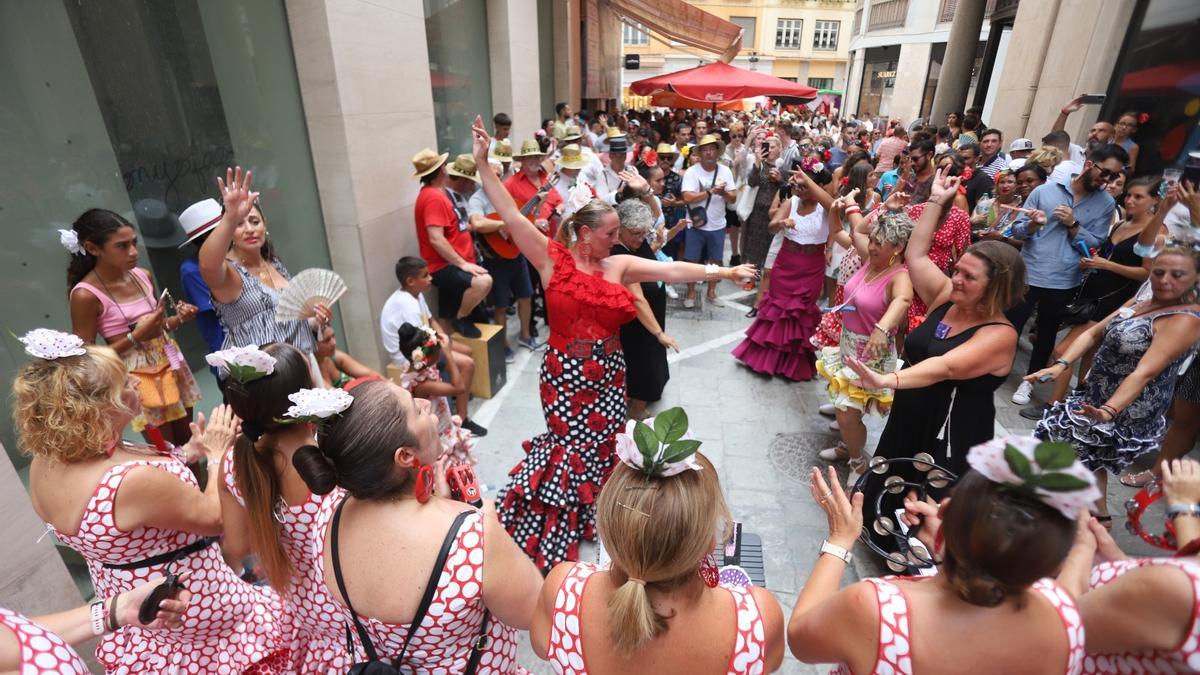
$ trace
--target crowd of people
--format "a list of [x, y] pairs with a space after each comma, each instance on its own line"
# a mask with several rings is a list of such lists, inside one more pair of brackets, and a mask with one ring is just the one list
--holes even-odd
[[[837, 672], [993, 671], [1053, 673], [1200, 670], [1200, 464], [1183, 458], [1197, 441], [1200, 223], [1200, 175], [1167, 180], [1138, 173], [1137, 112], [1094, 125], [1081, 147], [1064, 130], [1076, 98], [1041, 140], [1006, 139], [975, 110], [948, 115], [944, 125], [829, 117], [808, 111], [575, 113], [567, 103], [519, 145], [505, 113], [474, 120], [470, 154], [424, 149], [413, 157], [415, 249], [395, 262], [396, 288], [379, 315], [383, 368], [339, 350], [328, 302], [284, 316], [279, 304], [293, 278], [275, 252], [250, 171], [232, 168], [216, 180], [219, 198], [196, 202], [179, 216], [193, 254], [180, 268], [186, 299], [177, 302], [138, 265], [137, 228], [115, 212], [91, 208], [60, 234], [67, 250], [71, 332], [37, 328], [21, 338], [30, 357], [12, 387], [21, 450], [31, 455], [31, 506], [60, 542], [85, 558], [98, 600], [86, 607], [35, 619], [0, 610], [0, 671], [85, 672], [71, 646], [102, 635], [96, 656], [108, 672], [519, 672], [520, 632], [556, 672], [773, 672], [788, 651], [803, 662], [839, 664]], [[820, 452], [811, 494], [828, 516], [829, 534], [788, 619], [776, 597], [712, 558], [733, 527], [720, 476], [678, 408], [653, 412], [669, 379], [668, 299], [685, 309], [726, 306], [716, 289], [726, 279], [753, 298], [746, 335], [732, 356], [758, 375], [824, 383], [836, 444]], [[469, 417], [474, 341], [488, 322], [500, 326], [509, 365], [518, 347], [540, 355], [538, 395], [545, 422], [492, 500], [474, 482], [475, 442], [488, 431]], [[1110, 472], [1129, 487], [1162, 486], [1178, 557], [1129, 559], [1113, 544], [1106, 488]], [[917, 539], [934, 575], [870, 579], [838, 589], [856, 542], [865, 538], [892, 563]], [[201, 393], [172, 333], [195, 321], [223, 399], [207, 416], [195, 412]], [[994, 438], [996, 397], [1024, 346], [1030, 357], [1012, 402], [1038, 424], [1033, 436]], [[887, 417], [878, 445], [868, 448], [865, 415]], [[597, 541], [603, 563], [581, 562], [584, 543]], [[928, 497], [905, 490], [926, 482]]]

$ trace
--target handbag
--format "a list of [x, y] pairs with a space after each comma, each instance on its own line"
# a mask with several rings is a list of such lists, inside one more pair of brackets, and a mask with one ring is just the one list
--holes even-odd
[[[1082, 297], [1088, 281], [1094, 276], [1094, 272], [1089, 271], [1080, 286], [1073, 300], [1064, 307], [1060, 320], [1062, 324], [1072, 326], [1082, 324], [1091, 320], [1100, 305], [1101, 301], [1125, 289], [1124, 286], [1118, 288], [1097, 298], [1088, 298]], [[1115, 246], [1105, 258], [1111, 259]], [[1119, 225], [1112, 227], [1109, 236], [1111, 241], [1112, 233]]]
[[752, 214], [759, 188], [745, 183], [740, 190], [735, 205], [735, 210], [740, 220], [744, 222], [749, 219]]
[[[348, 675], [399, 675], [406, 651], [414, 635], [422, 624], [434, 597], [451, 547], [462, 524], [473, 511], [464, 511], [459, 514], [448, 530], [426, 586], [425, 592], [415, 613], [400, 653], [390, 663], [381, 659], [352, 605], [344, 584], [344, 579], [340, 565], [338, 538], [340, 517], [348, 495], [338, 506], [333, 517], [331, 531], [331, 554], [335, 579], [343, 600], [349, 611], [366, 656], [366, 661], [354, 663], [347, 671]], [[483, 650], [488, 647], [487, 634], [491, 613], [485, 609], [478, 634], [472, 646], [471, 654], [464, 670], [464, 675], [474, 675], [478, 668]], [[352, 658], [355, 654], [350, 628], [346, 626], [347, 649]]]
[[719, 172], [720, 164], [714, 170], [713, 180], [710, 185], [708, 197], [705, 201], [703, 206], [691, 207], [688, 212], [693, 228], [699, 229], [707, 225], [708, 219], [707, 209], [712, 198], [711, 190], [715, 185]]
[[130, 369], [130, 373], [137, 381], [137, 387], [143, 406], [147, 408], [164, 408], [173, 406], [179, 403], [181, 399], [178, 382], [168, 361], [154, 366], [146, 366]]

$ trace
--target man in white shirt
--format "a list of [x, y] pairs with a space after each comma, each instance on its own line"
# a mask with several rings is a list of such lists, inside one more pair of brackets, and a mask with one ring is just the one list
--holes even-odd
[[[716, 162], [724, 150], [723, 144], [718, 136], [710, 134], [702, 137], [693, 151], [700, 153], [700, 162], [688, 168], [683, 177], [682, 183], [683, 199], [687, 206], [692, 224], [686, 238], [684, 259], [690, 262], [720, 265], [724, 257], [723, 253], [725, 237], [727, 203], [732, 204], [737, 197], [733, 189], [734, 178], [729, 168]], [[707, 300], [715, 306], [724, 306], [716, 295], [716, 280], [707, 284]], [[696, 283], [689, 283], [684, 306], [690, 308], [695, 306]]]
[[606, 165], [602, 163], [602, 169], [594, 178], [594, 186], [598, 198], [611, 205], [616, 205], [618, 195], [623, 185], [623, 181], [619, 174], [627, 168], [627, 154], [628, 150], [627, 139], [625, 135], [608, 135], [608, 142], [609, 151], [606, 157], [608, 161]]
[[[448, 345], [450, 349], [443, 349], [442, 358], [454, 358], [465, 382], [471, 382], [475, 366], [471, 354], [470, 348], [463, 344], [453, 341], [440, 330], [435, 322], [423, 295], [432, 285], [432, 278], [425, 260], [414, 256], [406, 256], [399, 259], [395, 266], [395, 274], [401, 286], [386, 301], [381, 313], [380, 326], [382, 342], [393, 365], [407, 370], [409, 363], [408, 355], [401, 353], [399, 345], [399, 328], [405, 324], [432, 328], [444, 345]], [[456, 411], [463, 421], [462, 426], [478, 437], [486, 436], [488, 430], [468, 419], [469, 390], [465, 390], [454, 395]]]

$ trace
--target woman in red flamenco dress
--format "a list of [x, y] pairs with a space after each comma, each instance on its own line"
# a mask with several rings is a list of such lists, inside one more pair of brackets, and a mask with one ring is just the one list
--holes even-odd
[[[645, 281], [694, 282], [717, 278], [740, 279], [755, 275], [753, 265], [725, 268], [678, 262], [664, 263], [631, 256], [607, 256], [617, 241], [619, 220], [613, 207], [594, 199], [584, 183], [571, 191], [556, 240], [549, 240], [542, 229], [527, 219], [493, 172], [480, 172], [483, 188], [503, 221], [508, 235], [539, 273], [545, 293], [551, 333], [540, 373], [540, 398], [548, 430], [523, 443], [527, 456], [510, 471], [510, 481], [497, 497], [499, 516], [509, 533], [539, 567], [546, 571], [559, 562], [578, 559], [579, 542], [595, 539], [595, 500], [615, 463], [614, 438], [626, 422], [625, 362], [619, 339], [619, 327], [636, 317], [632, 294], [625, 286]], [[478, 117], [473, 128], [475, 160], [482, 165], [487, 161], [490, 138]], [[632, 191], [653, 200], [647, 184], [636, 172], [620, 174]]]

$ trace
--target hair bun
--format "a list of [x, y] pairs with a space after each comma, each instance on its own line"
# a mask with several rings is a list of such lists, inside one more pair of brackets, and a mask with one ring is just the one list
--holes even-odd
[[330, 493], [337, 485], [336, 471], [332, 462], [315, 445], [305, 445], [294, 452], [292, 460], [292, 464], [311, 491], [315, 494], [322, 495]]

